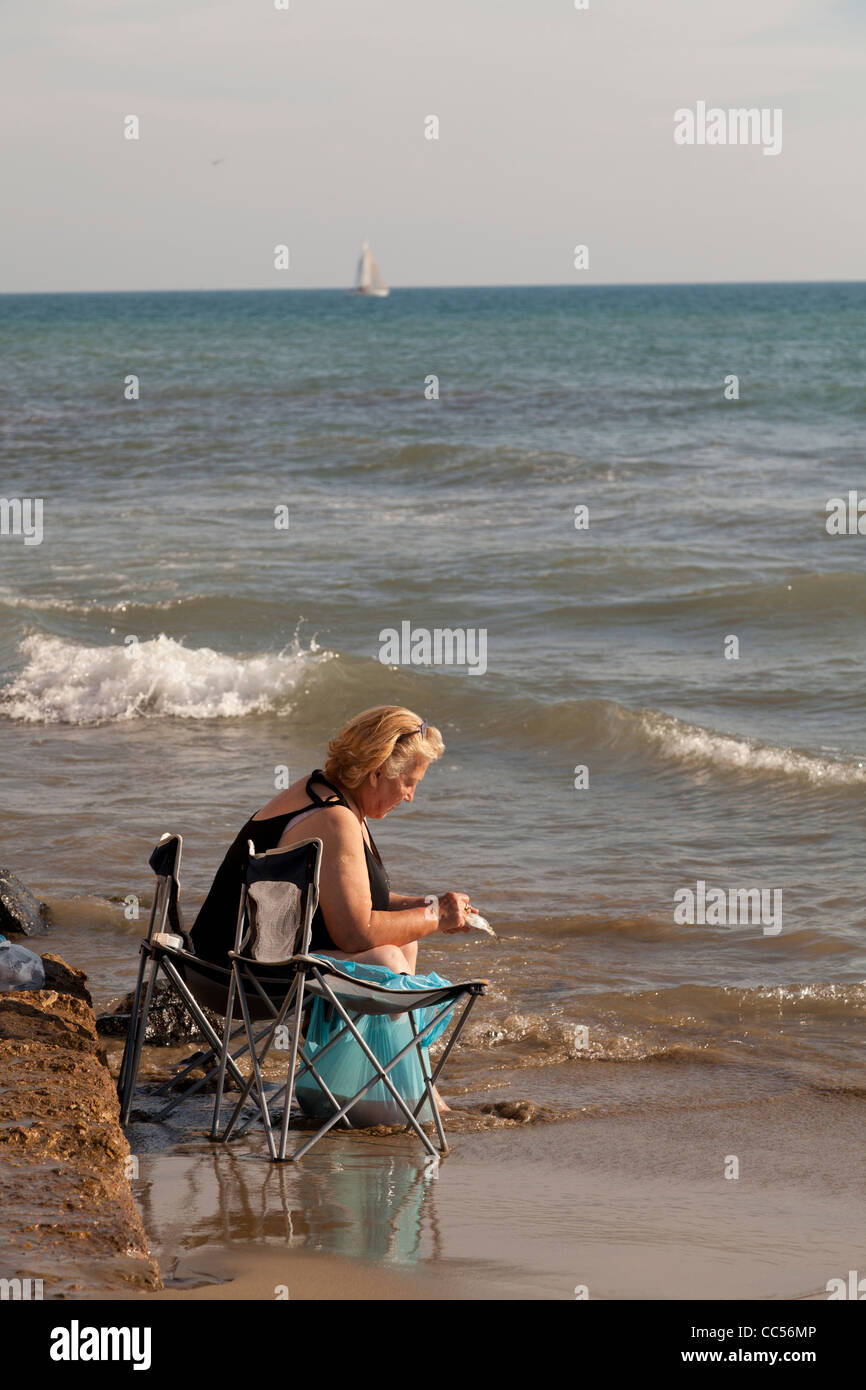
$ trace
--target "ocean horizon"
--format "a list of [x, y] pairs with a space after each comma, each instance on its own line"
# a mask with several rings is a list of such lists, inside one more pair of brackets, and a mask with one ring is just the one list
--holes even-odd
[[[819, 278], [812, 279], [764, 279], [750, 280], [734, 279], [603, 281], [589, 280], [577, 286], [573, 281], [525, 282], [491, 282], [416, 284], [390, 283], [389, 293], [411, 290], [532, 290], [559, 289], [582, 293], [586, 290], [606, 289], [677, 288], [698, 288], [724, 286], [734, 288], [798, 286], [866, 285], [866, 280], [859, 278]], [[182, 286], [154, 288], [31, 290], [0, 290], [0, 298], [52, 297], [66, 295], [186, 294], [305, 293], [353, 293], [352, 288], [348, 283], [335, 285], [287, 286], [274, 285], [217, 287], [207, 286]]]

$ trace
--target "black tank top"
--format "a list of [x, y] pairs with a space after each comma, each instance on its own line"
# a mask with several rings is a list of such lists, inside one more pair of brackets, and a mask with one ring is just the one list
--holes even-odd
[[[340, 792], [325, 776], [322, 770], [316, 769], [305, 784], [310, 803], [287, 813], [259, 820], [251, 817], [236, 836], [216, 874], [209, 892], [199, 912], [191, 932], [194, 949], [198, 956], [218, 964], [227, 964], [227, 952], [234, 948], [238, 906], [249, 857], [248, 841], [252, 840], [258, 853], [277, 847], [287, 825], [304, 812], [322, 807], [348, 804]], [[372, 851], [365, 841], [364, 846], [373, 910], [387, 910], [390, 903], [390, 880], [371, 836]], [[323, 952], [337, 948], [328, 931], [320, 905], [313, 918], [310, 950]], [[332, 795], [322, 798], [313, 788], [317, 781], [329, 788]], [[322, 873], [327, 872], [327, 864], [323, 862]]]

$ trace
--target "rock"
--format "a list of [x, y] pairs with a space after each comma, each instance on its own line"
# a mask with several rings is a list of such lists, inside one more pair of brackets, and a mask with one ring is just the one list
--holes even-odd
[[543, 1110], [530, 1100], [516, 1100], [482, 1104], [478, 1108], [483, 1113], [498, 1117], [516, 1124], [524, 1124], [531, 1123], [543, 1116]]
[[22, 933], [26, 936], [38, 936], [48, 933], [47, 910], [44, 904], [40, 904], [27, 887], [8, 869], [0, 868], [0, 934], [15, 933]]
[[3, 1198], [0, 1208], [0, 1279], [37, 1278], [44, 1281], [44, 1299], [100, 1297], [158, 1289], [161, 1281], [132, 1192], [128, 1175], [130, 1148], [120, 1128], [117, 1095], [111, 1075], [101, 1060], [84, 973], [69, 966], [58, 956], [45, 956], [46, 989], [0, 994], [0, 1170]]
[[87, 987], [87, 976], [84, 971], [71, 967], [60, 957], [49, 952], [41, 957], [45, 974], [45, 989], [63, 993], [85, 1001], [92, 1008], [92, 1000]]
[[[145, 1033], [145, 1043], [158, 1046], [172, 1046], [190, 1042], [201, 1042], [205, 1041], [185, 1007], [167, 983], [161, 980], [155, 987]], [[103, 1036], [126, 1036], [134, 998], [134, 990], [124, 997], [113, 1012], [99, 1015], [96, 1020], [97, 1032]], [[218, 1035], [222, 1037], [223, 1017], [206, 1008], [202, 1011], [214, 1027]]]

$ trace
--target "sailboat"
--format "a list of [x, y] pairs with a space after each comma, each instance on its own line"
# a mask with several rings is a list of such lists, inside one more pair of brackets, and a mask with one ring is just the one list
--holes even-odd
[[373, 257], [369, 244], [364, 241], [358, 266], [355, 290], [356, 294], [374, 297], [387, 297], [390, 292]]

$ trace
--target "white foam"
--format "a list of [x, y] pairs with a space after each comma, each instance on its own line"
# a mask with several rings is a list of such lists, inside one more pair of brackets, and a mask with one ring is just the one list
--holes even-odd
[[866, 782], [866, 762], [833, 760], [783, 747], [761, 744], [756, 740], [717, 733], [656, 712], [645, 712], [638, 718], [641, 731], [665, 756], [677, 761], [709, 764], [720, 768], [803, 778], [814, 784], [835, 785], [854, 785]]
[[38, 723], [88, 724], [147, 716], [171, 716], [183, 718], [228, 718], [266, 711], [279, 706], [311, 667], [331, 658], [333, 653], [319, 650], [314, 640], [305, 651], [296, 641], [290, 651], [244, 658], [235, 657], [207, 648], [187, 648], [180, 642], [164, 635], [139, 642], [133, 652], [121, 642], [106, 646], [83, 646], [53, 636], [35, 635], [25, 638], [19, 646], [26, 663], [22, 671], [0, 692], [0, 712], [11, 718]]

